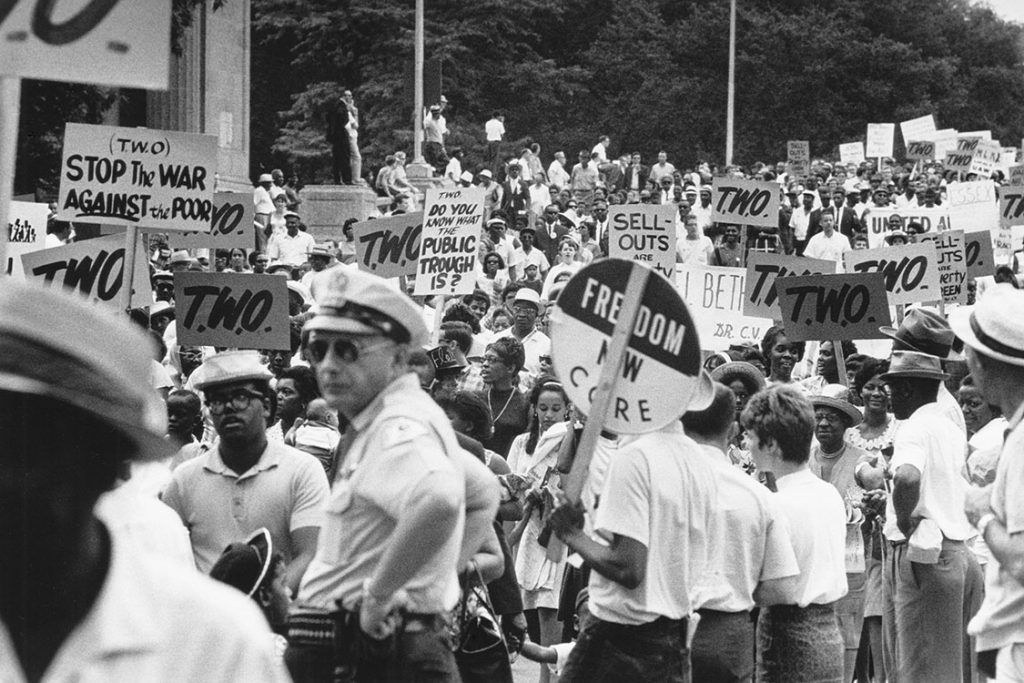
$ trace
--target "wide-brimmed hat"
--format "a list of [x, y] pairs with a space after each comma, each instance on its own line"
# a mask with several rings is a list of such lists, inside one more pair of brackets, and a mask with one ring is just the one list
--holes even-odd
[[763, 373], [750, 363], [742, 361], [729, 361], [713, 369], [710, 375], [711, 379], [727, 386], [734, 380], [740, 380], [751, 395], [765, 388], [766, 382]]
[[273, 560], [273, 545], [271, 535], [267, 528], [263, 527], [254, 532], [244, 543], [236, 542], [229, 545], [211, 569], [210, 577], [234, 587], [252, 597], [265, 579]]
[[170, 265], [181, 263], [185, 263], [187, 264], [191, 262], [192, 258], [186, 250], [177, 250], [173, 251], [168, 263]]
[[889, 231], [885, 236], [884, 240], [887, 245], [891, 245], [893, 239], [898, 238], [896, 237], [902, 238], [905, 242], [909, 242], [909, 235], [901, 229], [897, 229]]
[[266, 182], [273, 183], [273, 178], [271, 174], [267, 173], [264, 173], [259, 176], [258, 181], [259, 184], [266, 183]]
[[690, 396], [687, 405], [687, 412], [698, 412], [707, 409], [713, 403], [715, 396], [715, 391], [714, 382], [707, 370], [701, 369], [698, 376], [697, 385], [693, 392]]
[[76, 408], [116, 428], [137, 446], [135, 457], [139, 459], [157, 459], [172, 455], [175, 449], [165, 438], [167, 413], [151, 382], [153, 342], [136, 326], [104, 307], [92, 305], [76, 292], [20, 283], [5, 277], [0, 283], [0, 389], [19, 394], [47, 397]]
[[193, 374], [192, 383], [195, 388], [204, 391], [212, 386], [243, 381], [266, 381], [273, 377], [272, 373], [261, 363], [259, 353], [254, 350], [233, 350], [219, 353], [207, 358]]
[[346, 268], [333, 268], [324, 271], [313, 278], [311, 290], [317, 303], [317, 314], [304, 325], [303, 334], [317, 330], [362, 335], [382, 334], [398, 343], [409, 343], [414, 346], [421, 346], [429, 335], [420, 310], [409, 297], [385, 279], [362, 271]]
[[878, 329], [881, 333], [907, 346], [912, 350], [946, 359], [951, 357], [954, 334], [945, 318], [934, 309], [919, 307], [909, 311], [898, 328], [883, 326]]
[[320, 257], [330, 259], [333, 255], [331, 248], [325, 245], [316, 245], [310, 249], [309, 258]]
[[890, 360], [890, 368], [888, 372], [879, 376], [884, 380], [902, 377], [918, 378], [940, 380], [945, 380], [949, 378], [949, 374], [942, 371], [941, 360], [938, 356], [912, 351], [893, 351]]
[[839, 411], [848, 417], [851, 421], [851, 426], [859, 425], [864, 420], [860, 410], [849, 401], [849, 388], [840, 384], [829, 384], [821, 388], [821, 394], [809, 397], [813, 407], [828, 407]]
[[984, 355], [1008, 364], [1024, 367], [1024, 292], [1008, 284], [999, 284], [986, 292], [972, 309], [957, 309], [951, 313], [949, 322], [954, 333], [968, 346]]

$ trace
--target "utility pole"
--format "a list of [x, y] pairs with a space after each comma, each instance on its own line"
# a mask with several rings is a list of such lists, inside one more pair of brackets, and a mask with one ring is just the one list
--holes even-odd
[[726, 131], [726, 142], [725, 163], [727, 167], [733, 164], [734, 136], [734, 111], [735, 89], [735, 61], [736, 39], [736, 0], [730, 0], [729, 58]]

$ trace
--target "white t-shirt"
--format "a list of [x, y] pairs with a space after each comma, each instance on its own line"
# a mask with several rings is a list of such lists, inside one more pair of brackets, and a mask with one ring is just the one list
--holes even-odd
[[801, 206], [797, 206], [793, 211], [790, 220], [790, 226], [794, 231], [794, 238], [797, 240], [805, 240], [808, 232], [810, 215], [811, 211], [807, 211]]
[[550, 265], [544, 252], [534, 246], [527, 254], [521, 247], [516, 249], [512, 257], [513, 265], [515, 266], [517, 276], [521, 278], [525, 273], [525, 266], [531, 264], [536, 265], [541, 276], [549, 270]]
[[794, 604], [803, 607], [813, 604], [828, 604], [844, 596], [848, 590], [845, 567], [846, 514], [844, 502], [835, 487], [817, 477], [808, 468], [776, 479], [778, 491], [774, 499], [787, 521], [800, 574], [777, 583], [776, 588], [781, 589], [781, 595], [771, 602], [775, 604]]
[[503, 122], [495, 117], [486, 122], [485, 126], [486, 138], [488, 142], [501, 141], [506, 132]]
[[837, 272], [843, 272], [843, 254], [852, 250], [849, 240], [845, 235], [834, 231], [831, 237], [826, 236], [824, 232], [820, 232], [811, 237], [805, 248], [804, 253], [806, 257], [833, 261], [837, 263]]
[[635, 589], [628, 589], [593, 570], [589, 583], [589, 609], [594, 616], [608, 622], [631, 625], [648, 623], [663, 616], [673, 619], [685, 618], [694, 609], [689, 595], [695, 579], [694, 572], [706, 566], [710, 541], [708, 532], [718, 495], [717, 479], [710, 466], [698, 455], [699, 446], [684, 434], [680, 422], [674, 421], [661, 430], [622, 440], [618, 455], [610, 462], [594, 524], [600, 534], [627, 536], [648, 548], [645, 578]]
[[[948, 419], [942, 406], [935, 402], [920, 407], [908, 418], [900, 424], [894, 439], [894, 452], [889, 469], [895, 474], [901, 465], [911, 465], [920, 471], [920, 497], [913, 513], [936, 523], [945, 537], [954, 540], [965, 540], [977, 534], [965, 517], [964, 506], [967, 483], [961, 475], [966, 451], [966, 436]], [[897, 527], [895, 510], [890, 496], [886, 509], [885, 537], [891, 541], [906, 540]]]
[[278, 261], [291, 266], [298, 266], [305, 262], [315, 245], [315, 238], [308, 233], [300, 231], [293, 237], [285, 233], [272, 235], [268, 244], [267, 253], [272, 262]]
[[678, 263], [707, 265], [708, 261], [708, 256], [714, 248], [713, 243], [710, 238], [705, 235], [700, 235], [697, 240], [689, 240], [685, 235], [678, 239], [676, 244], [677, 258]]
[[709, 532], [711, 539], [728, 539], [728, 542], [711, 543], [707, 569], [696, 577], [692, 597], [695, 609], [704, 608], [731, 613], [750, 611], [755, 605], [754, 592], [760, 582], [794, 576], [799, 572], [786, 519], [781, 515], [769, 490], [739, 469], [729, 464], [727, 455], [713, 446], [700, 444], [701, 455], [711, 466], [718, 482], [718, 496]]

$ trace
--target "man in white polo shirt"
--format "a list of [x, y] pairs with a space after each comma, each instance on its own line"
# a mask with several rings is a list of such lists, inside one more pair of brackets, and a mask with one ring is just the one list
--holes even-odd
[[297, 267], [303, 264], [312, 252], [315, 246], [315, 240], [311, 234], [299, 230], [300, 216], [297, 212], [288, 211], [284, 213], [286, 232], [273, 235], [270, 240], [266, 251], [272, 262], [280, 262], [290, 266]]

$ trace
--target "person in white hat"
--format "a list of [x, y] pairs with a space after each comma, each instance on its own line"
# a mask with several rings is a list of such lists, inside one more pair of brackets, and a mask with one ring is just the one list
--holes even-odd
[[202, 393], [219, 440], [216, 447], [176, 468], [162, 498], [177, 513], [189, 528], [196, 565], [201, 571], [208, 572], [228, 544], [241, 541], [260, 527], [267, 527], [288, 565], [287, 584], [294, 592], [316, 549], [321, 509], [329, 489], [322, 465], [312, 456], [267, 438], [267, 423], [272, 419], [271, 374], [262, 363], [256, 351], [226, 351], [208, 358], [193, 374], [192, 385]]
[[272, 262], [280, 262], [293, 267], [297, 267], [305, 263], [316, 245], [315, 240], [312, 235], [299, 229], [301, 218], [298, 213], [291, 211], [285, 211], [286, 229], [284, 233], [275, 234], [271, 237], [267, 246], [267, 253]]
[[166, 413], [149, 382], [151, 344], [122, 317], [117, 317], [66, 292], [18, 284], [8, 278], [0, 284], [0, 431], [4, 452], [0, 462], [0, 541], [8, 550], [0, 567], [0, 676], [9, 682], [74, 680], [171, 682], [200, 680], [278, 682], [288, 678], [274, 656], [266, 623], [252, 602], [190, 569], [174, 566], [139, 547], [96, 511], [97, 499], [112, 488], [128, 461], [153, 462], [172, 456], [174, 445], [164, 438]]
[[792, 228], [795, 253], [802, 256], [807, 241], [811, 218], [814, 208], [814, 203], [817, 197], [816, 193], [808, 188], [800, 191], [800, 205], [793, 208], [789, 224], [790, 230]]
[[[270, 223], [270, 217], [275, 209], [271, 190], [274, 185], [271, 173], [263, 173], [259, 177], [253, 192], [253, 197], [255, 220], [258, 223], [266, 230]], [[261, 242], [256, 247], [261, 249], [265, 243]], [[257, 240], [262, 232], [257, 230]]]
[[485, 223], [491, 218], [492, 214], [500, 208], [502, 201], [502, 189], [500, 184], [494, 182], [493, 173], [490, 169], [484, 169], [477, 174], [477, 184], [485, 191], [484, 200], [484, 212], [483, 219]]
[[536, 322], [541, 309], [541, 296], [534, 290], [527, 287], [520, 287], [516, 293], [512, 306], [514, 318], [512, 326], [499, 334], [495, 335], [494, 339], [505, 337], [513, 337], [522, 344], [525, 354], [525, 363], [520, 380], [524, 380], [528, 377], [537, 378], [540, 374], [540, 357], [550, 355], [551, 347], [551, 340], [545, 333], [536, 328]]
[[395, 680], [425, 680], [458, 681], [454, 658], [446, 638], [446, 616], [458, 601], [458, 575], [465, 570], [473, 554], [494, 535], [492, 524], [498, 505], [497, 483], [486, 467], [461, 449], [447, 416], [422, 388], [407, 362], [411, 350], [422, 346], [429, 335], [420, 310], [404, 293], [382, 278], [357, 270], [334, 268], [313, 279], [318, 313], [303, 328], [303, 349], [315, 372], [325, 401], [347, 421], [330, 473], [332, 483], [317, 554], [304, 576], [290, 621], [287, 663], [296, 682], [330, 680], [337, 667], [359, 680], [384, 680], [384, 671], [394, 671]]
[[956, 335], [964, 341], [967, 361], [976, 385], [986, 400], [1000, 407], [1009, 422], [1009, 430], [997, 466], [994, 485], [969, 491], [965, 510], [969, 521], [975, 526], [992, 556], [987, 569], [984, 602], [969, 626], [969, 633], [976, 638], [980, 670], [999, 681], [1024, 680], [1024, 524], [1024, 463], [1019, 456], [1024, 450], [1024, 318], [1024, 292], [1004, 283], [986, 293], [972, 310], [965, 309], [950, 316], [950, 324]]
[[[962, 474], [967, 443], [965, 433], [945, 415], [943, 408], [936, 400], [940, 384], [950, 376], [942, 370], [940, 357], [920, 352], [893, 350], [889, 371], [881, 376], [889, 385], [894, 415], [902, 421], [895, 435], [890, 470], [892, 474], [892, 492], [887, 503], [883, 533], [888, 544], [883, 564], [883, 627], [885, 670], [894, 681], [943, 681], [972, 680], [967, 623], [980, 606], [982, 586], [979, 564], [965, 542], [976, 534], [963, 512], [967, 483]], [[929, 623], [928, 637], [923, 639], [920, 627]]]

